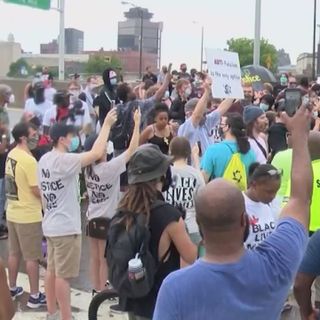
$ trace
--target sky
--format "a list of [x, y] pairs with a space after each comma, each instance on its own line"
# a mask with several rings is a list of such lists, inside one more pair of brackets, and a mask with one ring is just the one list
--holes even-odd
[[[132, 0], [135, 5], [147, 8], [154, 14], [153, 21], [163, 21], [164, 27], [162, 38], [162, 64], [173, 63], [176, 69], [181, 62], [186, 62], [189, 67], [200, 68], [201, 26], [205, 29], [204, 47], [223, 49], [227, 47], [226, 43], [229, 38], [245, 37], [254, 38], [255, 0]], [[312, 52], [313, 26], [313, 0], [262, 0], [262, 11], [261, 36], [267, 39], [279, 49], [284, 48], [290, 55], [293, 65], [301, 52]], [[102, 47], [106, 50], [115, 50], [117, 46], [117, 22], [125, 19], [122, 12], [129, 10], [129, 6], [122, 5], [120, 0], [65, 0], [66, 4], [65, 27], [72, 27], [85, 31], [84, 45], [86, 50], [97, 50]], [[16, 42], [20, 42], [24, 51], [39, 53], [41, 43], [46, 43], [57, 37], [59, 30], [59, 16], [56, 10], [45, 11], [6, 3], [0, 0], [0, 40], [6, 40], [9, 33], [13, 33]], [[53, 7], [57, 0], [52, 0]]]

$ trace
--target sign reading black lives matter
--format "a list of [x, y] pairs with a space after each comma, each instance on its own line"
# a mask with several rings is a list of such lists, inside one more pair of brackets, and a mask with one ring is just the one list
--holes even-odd
[[243, 91], [241, 81], [241, 72], [238, 53], [221, 50], [210, 49], [206, 49], [207, 64], [209, 71], [209, 75], [213, 78], [212, 91], [214, 98], [226, 98], [243, 99]]

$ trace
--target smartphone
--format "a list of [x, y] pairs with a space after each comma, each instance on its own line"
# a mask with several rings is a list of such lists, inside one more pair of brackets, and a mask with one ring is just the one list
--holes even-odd
[[299, 89], [286, 89], [285, 92], [285, 110], [287, 114], [291, 117], [293, 116], [302, 103], [302, 97], [301, 90]]

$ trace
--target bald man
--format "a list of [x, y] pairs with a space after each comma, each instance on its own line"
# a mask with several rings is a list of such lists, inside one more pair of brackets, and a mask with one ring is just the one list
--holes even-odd
[[312, 184], [312, 176], [311, 161], [307, 143], [309, 131], [310, 112], [302, 106], [293, 118], [283, 115], [283, 119], [288, 129], [292, 134], [293, 163], [291, 197], [287, 205], [283, 208], [277, 228], [271, 236], [254, 250], [249, 251], [245, 249], [243, 244], [248, 232], [248, 220], [245, 210], [244, 200], [239, 190], [233, 185], [221, 179], [214, 180], [199, 192], [196, 202], [197, 219], [204, 238], [206, 253], [204, 257], [188, 268], [180, 270], [169, 275], [163, 283], [159, 293], [153, 320], [204, 320], [208, 319], [221, 320], [274, 320], [279, 319], [283, 305], [303, 255], [307, 241], [307, 230], [309, 223], [309, 212]]

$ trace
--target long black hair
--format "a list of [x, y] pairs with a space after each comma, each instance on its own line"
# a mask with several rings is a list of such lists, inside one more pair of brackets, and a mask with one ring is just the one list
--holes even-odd
[[225, 115], [226, 119], [226, 123], [229, 127], [232, 135], [236, 138], [237, 146], [238, 144], [238, 149], [241, 154], [246, 154], [250, 149], [250, 144], [248, 140], [248, 138], [246, 134], [246, 129], [242, 116], [238, 113], [228, 113]]

